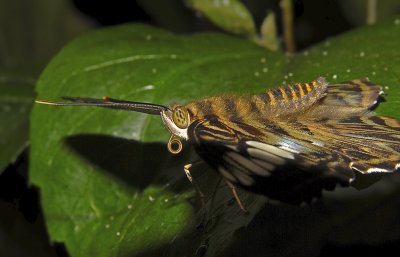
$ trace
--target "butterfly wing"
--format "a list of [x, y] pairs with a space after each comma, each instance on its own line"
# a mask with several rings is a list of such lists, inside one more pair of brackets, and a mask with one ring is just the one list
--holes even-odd
[[349, 158], [350, 162], [348, 163], [349, 167], [363, 174], [386, 172], [392, 172], [400, 167], [400, 121], [392, 118], [379, 116], [372, 116], [367, 115], [358, 117], [351, 117], [347, 119], [338, 121], [336, 120], [328, 120], [321, 124], [317, 122], [308, 124], [308, 128], [312, 131], [320, 144], [327, 151], [338, 151]]
[[[244, 124], [228, 124], [214, 116], [206, 119], [195, 121], [189, 128], [189, 139], [198, 153], [206, 162], [220, 173], [227, 180], [241, 187], [253, 192], [266, 195], [274, 199], [296, 204], [305, 201], [310, 202], [312, 198], [320, 196], [322, 189], [333, 189], [337, 183], [347, 185], [355, 178], [352, 169], [338, 165], [331, 166], [332, 160], [337, 161], [345, 157], [336, 153], [328, 154], [305, 140], [289, 137], [278, 130], [261, 129]], [[344, 159], [337, 163], [345, 163]]]
[[365, 79], [352, 80], [339, 83], [335, 84], [330, 84], [327, 88], [327, 93], [324, 99], [323, 98], [320, 105], [338, 106], [355, 107], [360, 107], [366, 109], [373, 107], [378, 101], [378, 99], [383, 93], [381, 86], [375, 84], [364, 78]]
[[374, 116], [370, 109], [376, 105], [380, 96], [383, 94], [382, 88], [366, 79], [348, 81], [327, 86], [327, 95], [308, 112], [298, 117], [299, 122], [307, 125], [308, 128], [324, 149], [329, 152], [334, 151], [340, 151], [342, 155], [349, 157], [350, 161], [349, 165], [352, 169], [360, 172], [364, 174], [382, 172], [391, 172], [399, 168], [400, 156], [400, 121], [392, 118], [379, 116]]
[[363, 174], [392, 172], [400, 167], [400, 121], [391, 118], [374, 116], [368, 110], [376, 104], [382, 92], [381, 87], [363, 79], [334, 84], [327, 87], [327, 94], [307, 110], [289, 117], [269, 119], [261, 117], [257, 120], [247, 121], [243, 118], [237, 122], [210, 115], [194, 122], [189, 128], [189, 138], [202, 158], [231, 182], [254, 192], [264, 194], [272, 198], [292, 203], [307, 201], [321, 194], [322, 189], [333, 189], [336, 184], [348, 185], [355, 180], [355, 172]]

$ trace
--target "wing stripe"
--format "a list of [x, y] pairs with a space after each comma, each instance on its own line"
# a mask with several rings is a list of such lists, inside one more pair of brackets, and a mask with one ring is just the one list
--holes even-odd
[[272, 145], [259, 142], [255, 141], [246, 141], [246, 143], [247, 145], [252, 146], [259, 149], [287, 159], [294, 159], [294, 154], [279, 148]]
[[224, 157], [224, 159], [225, 161], [227, 156], [242, 166], [244, 169], [249, 170], [254, 173], [263, 173], [263, 168], [254, 163], [242, 156], [235, 152], [228, 152]]
[[250, 185], [254, 184], [254, 179], [252, 178], [244, 172], [239, 169], [238, 166], [231, 166], [230, 169], [235, 177], [241, 182], [241, 184], [245, 185], [246, 186], [252, 186]]
[[280, 149], [285, 150], [292, 153], [297, 154], [301, 153], [297, 150], [292, 148], [288, 145], [285, 144], [284, 146], [283, 144], [279, 146]]
[[250, 148], [246, 150], [249, 154], [249, 155], [253, 157], [264, 161], [268, 160], [271, 164], [278, 165], [282, 165], [286, 162], [285, 159], [284, 159], [269, 152], [265, 151], [255, 148]]
[[237, 179], [228, 171], [223, 167], [221, 166], [220, 165], [218, 169], [219, 171], [222, 175], [222, 176], [226, 178], [232, 182], [236, 183], [237, 181]]
[[270, 170], [271, 171], [273, 171], [275, 167], [275, 166], [270, 163], [268, 163], [264, 161], [260, 160], [252, 159], [253, 162], [260, 166], [264, 168], [263, 173], [264, 174], [260, 174], [258, 175], [265, 176], [270, 176], [271, 174]]

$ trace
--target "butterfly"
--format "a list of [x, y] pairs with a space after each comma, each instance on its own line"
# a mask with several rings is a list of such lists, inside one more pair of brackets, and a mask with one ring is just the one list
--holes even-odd
[[217, 95], [190, 102], [185, 105], [175, 105], [170, 108], [162, 105], [127, 101], [104, 97], [100, 99], [80, 97], [63, 97], [67, 102], [36, 101], [36, 103], [65, 106], [94, 106], [140, 112], [160, 116], [171, 136], [168, 142], [168, 148], [171, 153], [177, 154], [183, 149], [182, 141], [187, 141], [193, 146], [200, 157], [220, 174], [229, 184], [287, 203], [297, 204], [321, 196], [322, 190], [333, 190], [336, 185], [348, 186], [354, 183], [357, 174], [362, 175], [392, 172], [400, 168], [400, 121], [391, 117], [376, 116], [371, 109], [375, 107], [383, 93], [382, 88], [366, 79], [359, 79], [333, 84], [329, 84], [323, 76], [309, 83], [300, 83], [275, 88], [257, 95]]

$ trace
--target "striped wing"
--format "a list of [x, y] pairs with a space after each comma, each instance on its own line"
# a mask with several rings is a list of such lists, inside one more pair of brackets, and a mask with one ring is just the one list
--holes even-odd
[[344, 119], [353, 116], [362, 116], [377, 104], [379, 99], [383, 94], [381, 86], [375, 84], [366, 79], [358, 79], [356, 80], [347, 81], [335, 84], [330, 84], [327, 88], [325, 97], [318, 102], [306, 113], [304, 118], [308, 118], [313, 120], [320, 119], [334, 119], [332, 120]]
[[363, 174], [386, 172], [392, 172], [400, 167], [400, 121], [392, 118], [379, 116], [369, 116], [365, 115], [360, 117], [351, 117], [347, 119], [338, 121], [330, 120], [321, 125], [320, 123], [309, 123], [308, 127], [314, 134], [321, 146], [329, 152], [333, 151], [337, 151], [349, 158], [349, 167]]
[[266, 195], [275, 199], [290, 203], [299, 203], [320, 196], [323, 189], [331, 190], [338, 184], [345, 186], [349, 185], [355, 180], [355, 172], [362, 174], [393, 172], [400, 167], [400, 122], [394, 119], [376, 116], [353, 118], [343, 121], [328, 121], [327, 123], [303, 124], [299, 121], [292, 123], [280, 124], [281, 128], [268, 127], [258, 128], [248, 125], [222, 121], [215, 116], [194, 122], [189, 128], [189, 138], [199, 154], [205, 161], [219, 172], [225, 179], [250, 191]]
[[314, 136], [313, 140], [328, 152], [336, 151], [349, 158], [349, 167], [363, 174], [385, 172], [392, 172], [399, 168], [400, 156], [400, 121], [389, 117], [374, 116], [370, 109], [374, 107], [378, 102], [379, 98], [383, 93], [382, 88], [366, 79], [358, 79], [330, 85], [327, 88], [327, 95], [308, 112], [298, 117], [298, 122], [307, 124], [307, 128]]
[[[330, 159], [337, 160], [344, 157], [335, 153], [328, 155], [307, 141], [285, 136], [276, 131], [261, 130], [241, 123], [237, 128], [228, 125], [216, 117], [208, 117], [208, 119], [195, 121], [189, 128], [189, 139], [200, 156], [226, 179], [234, 184], [253, 192], [266, 195], [274, 199], [296, 204], [305, 201], [309, 202], [315, 197], [320, 197], [322, 189], [333, 190], [336, 184], [348, 185], [354, 178], [354, 174], [351, 169], [337, 165], [329, 167]], [[301, 151], [307, 151], [306, 155]]]
[[355, 80], [347, 81], [335, 84], [330, 84], [327, 88], [327, 93], [326, 97], [322, 101], [321, 105], [337, 106], [356, 107], [360, 107], [365, 109], [369, 109], [375, 105], [378, 101], [378, 99], [383, 93], [381, 86], [374, 84], [365, 78]]

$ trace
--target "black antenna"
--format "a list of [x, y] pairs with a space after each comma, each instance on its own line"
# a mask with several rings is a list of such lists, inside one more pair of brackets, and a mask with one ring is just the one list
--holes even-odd
[[156, 115], [159, 115], [161, 111], [165, 111], [169, 109], [164, 106], [155, 104], [136, 102], [127, 101], [114, 99], [108, 97], [104, 97], [100, 99], [83, 97], [61, 97], [65, 100], [70, 102], [56, 102], [37, 100], [34, 102], [41, 104], [60, 106], [94, 106], [114, 109], [118, 109], [138, 112]]

